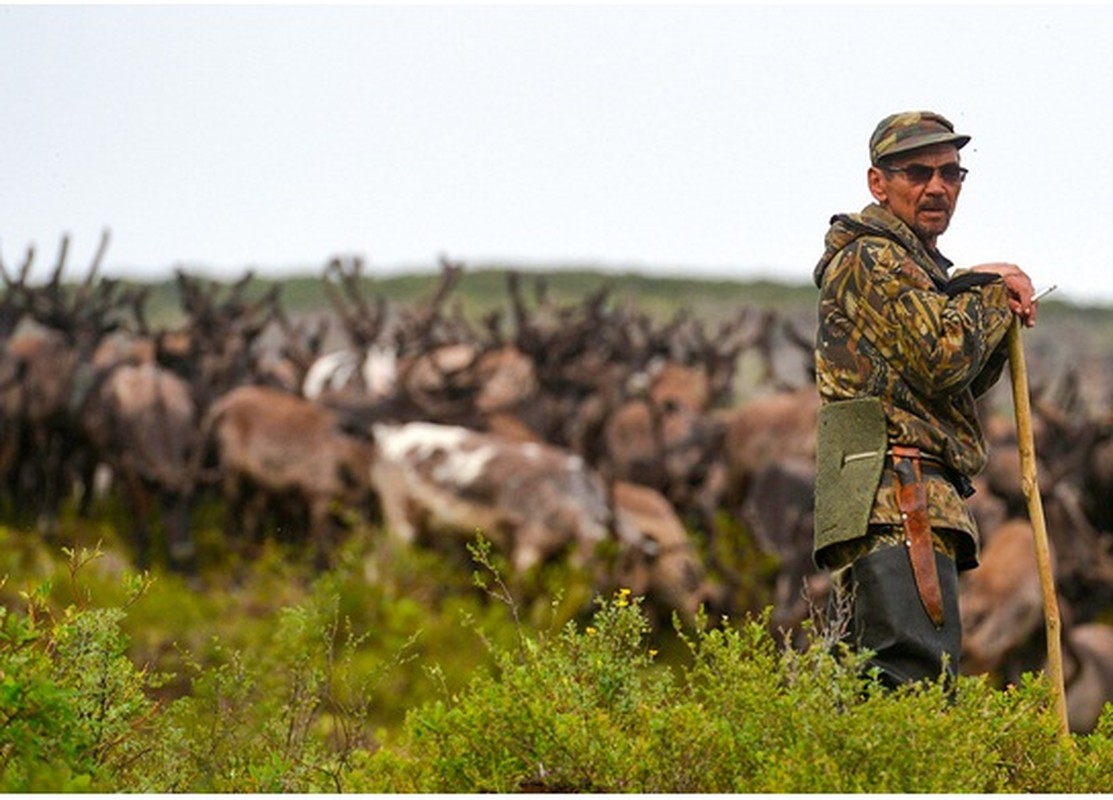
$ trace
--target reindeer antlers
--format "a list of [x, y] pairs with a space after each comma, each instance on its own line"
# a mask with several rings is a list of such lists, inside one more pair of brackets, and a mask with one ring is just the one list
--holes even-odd
[[113, 318], [113, 314], [134, 301], [133, 292], [122, 291], [118, 281], [97, 278], [109, 240], [109, 230], [105, 229], [87, 274], [76, 290], [69, 295], [62, 282], [70, 245], [69, 234], [64, 234], [61, 240], [57, 260], [47, 283], [38, 289], [28, 286], [29, 272], [33, 261], [34, 249], [29, 247], [25, 261], [16, 278], [0, 262], [0, 272], [10, 296], [17, 298], [22, 304], [22, 310], [41, 323], [54, 328], [72, 339], [83, 330], [98, 335], [118, 327], [119, 321]]

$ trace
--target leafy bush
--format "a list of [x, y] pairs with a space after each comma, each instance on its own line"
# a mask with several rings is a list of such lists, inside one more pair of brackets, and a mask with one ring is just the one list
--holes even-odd
[[343, 777], [353, 751], [369, 743], [367, 700], [379, 671], [360, 672], [353, 664], [362, 639], [341, 623], [332, 607], [297, 607], [280, 613], [270, 647], [252, 654], [216, 647], [217, 664], [206, 667], [194, 662], [189, 665], [193, 678], [190, 694], [173, 702], [161, 717], [149, 751], [145, 755], [143, 777], [133, 788], [147, 792], [343, 792]]
[[[560, 598], [549, 604], [547, 626], [532, 605], [523, 614], [483, 542], [471, 549], [482, 570], [472, 578], [480, 593], [448, 592], [440, 599], [457, 620], [430, 615], [428, 606], [361, 585], [356, 573], [342, 566], [304, 585], [299, 602], [267, 609], [250, 620], [236, 610], [223, 638], [211, 632], [177, 651], [177, 675], [137, 664], [127, 631], [147, 603], [168, 614], [174, 583], [124, 573], [115, 591], [92, 589], [79, 578], [98, 552], [72, 551], [60, 581], [43, 581], [13, 602], [10, 589], [0, 586], [0, 791], [227, 792], [464, 792], [490, 791], [791, 793], [818, 792], [1044, 793], [1106, 791], [1113, 780], [1113, 706], [1090, 735], [1059, 738], [1045, 680], [1036, 675], [1003, 692], [976, 678], [961, 678], [953, 695], [941, 684], [885, 692], [872, 680], [860, 655], [832, 652], [824, 630], [808, 630], [812, 644], [802, 651], [786, 649], [770, 634], [767, 616], [673, 631], [684, 657], [665, 657], [641, 601], [625, 590], [597, 602], [589, 618], [570, 617]], [[394, 593], [435, 565], [420, 560], [396, 566]], [[398, 727], [383, 727], [382, 703], [407, 708]], [[212, 610], [186, 612], [189, 625]], [[96, 606], [98, 594], [110, 596], [111, 605]]]
[[1032, 678], [1005, 693], [992, 689], [982, 679], [962, 678], [954, 697], [940, 684], [885, 692], [864, 668], [863, 658], [843, 651], [837, 658], [819, 637], [803, 652], [782, 649], [771, 636], [764, 618], [708, 629], [688, 639], [692, 662], [678, 671], [658, 665], [643, 639], [647, 630], [638, 601], [621, 592], [599, 608], [591, 625], [581, 629], [571, 622], [556, 637], [528, 636], [514, 651], [499, 651], [495, 671], [476, 677], [466, 691], [412, 711], [397, 745], [364, 758], [352, 783], [363, 791], [449, 792], [532, 791], [778, 793], [821, 792], [951, 793], [1105, 791], [1113, 778], [1109, 736], [1113, 714], [1089, 737], [1058, 738], [1045, 681]]
[[[0, 791], [27, 791], [111, 789], [116, 778], [127, 775], [142, 747], [143, 733], [151, 726], [157, 707], [145, 693], [160, 686], [162, 677], [135, 667], [126, 654], [127, 641], [119, 627], [124, 608], [93, 609], [70, 605], [57, 615], [46, 600], [52, 584], [44, 583], [22, 595], [26, 611], [19, 615], [0, 605]], [[73, 576], [93, 556], [84, 551], [68, 551]], [[139, 597], [146, 587], [145, 579], [133, 577], [127, 580], [130, 602]]]

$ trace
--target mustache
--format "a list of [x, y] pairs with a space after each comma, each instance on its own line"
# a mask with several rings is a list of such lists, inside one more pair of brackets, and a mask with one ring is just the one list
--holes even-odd
[[945, 201], [936, 200], [926, 202], [919, 205], [919, 209], [922, 211], [943, 211], [950, 212], [952, 207], [951, 204]]

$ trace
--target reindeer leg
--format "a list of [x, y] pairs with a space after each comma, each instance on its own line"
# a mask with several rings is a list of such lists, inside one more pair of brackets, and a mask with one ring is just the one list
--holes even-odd
[[248, 488], [244, 478], [236, 474], [226, 474], [223, 480], [223, 493], [225, 504], [224, 535], [228, 546], [235, 552], [243, 555], [247, 549], [249, 541], [248, 502], [248, 494], [254, 490]]
[[195, 571], [196, 547], [191, 535], [190, 526], [190, 517], [192, 501], [188, 493], [165, 490], [160, 493], [162, 509], [162, 521], [167, 543], [169, 561], [171, 568], [188, 573]]
[[151, 565], [150, 519], [151, 513], [151, 499], [149, 490], [132, 470], [127, 470], [124, 480], [129, 510], [132, 516], [133, 543], [136, 551], [136, 563], [140, 569], [148, 569]]
[[339, 542], [339, 523], [334, 517], [332, 511], [332, 501], [327, 498], [316, 498], [309, 505], [309, 537], [313, 547], [314, 565], [319, 570], [327, 570], [332, 566], [335, 549]]
[[60, 529], [60, 508], [62, 500], [62, 487], [64, 483], [64, 468], [63, 443], [60, 436], [54, 431], [48, 431], [45, 435], [44, 445], [41, 451], [43, 454], [41, 479], [35, 498], [37, 513], [37, 524], [48, 542], [57, 541]]

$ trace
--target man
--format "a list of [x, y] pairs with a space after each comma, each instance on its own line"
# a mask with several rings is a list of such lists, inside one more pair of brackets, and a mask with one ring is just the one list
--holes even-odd
[[851, 646], [870, 650], [884, 686], [956, 676], [961, 642], [956, 573], [977, 566], [978, 529], [963, 499], [971, 493], [970, 480], [986, 465], [986, 449], [974, 402], [999, 379], [1007, 356], [1006, 334], [1015, 313], [1027, 327], [1036, 324], [1032, 282], [1018, 266], [1003, 263], [985, 264], [948, 275], [953, 264], [938, 251], [936, 239], [948, 229], [967, 171], [960, 163], [960, 150], [970, 141], [944, 117], [933, 112], [903, 112], [882, 119], [870, 139], [867, 182], [874, 201], [860, 213], [833, 216], [814, 278], [820, 289], [816, 351], [817, 384], [821, 397], [814, 553], [817, 565], [832, 570]]

